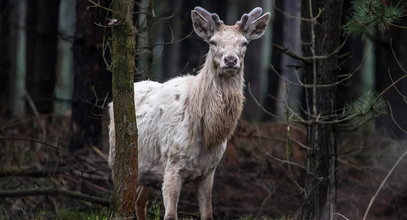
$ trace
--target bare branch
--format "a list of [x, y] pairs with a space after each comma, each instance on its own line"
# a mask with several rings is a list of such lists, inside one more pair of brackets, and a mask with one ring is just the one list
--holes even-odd
[[92, 0], [88, 0], [88, 2], [92, 3], [92, 6], [87, 6], [90, 8], [95, 8], [93, 7], [101, 8], [107, 11], [112, 12], [113, 10], [104, 6], [99, 3], [101, 2], [96, 2]]
[[407, 151], [405, 151], [395, 163], [391, 169], [389, 171], [386, 176], [381, 183], [379, 187], [376, 191], [372, 198], [371, 199], [367, 208], [364, 215], [362, 220], [366, 220], [367, 216], [374, 201], [383, 187], [384, 187], [384, 185], [387, 181], [390, 176], [398, 165], [407, 154]]

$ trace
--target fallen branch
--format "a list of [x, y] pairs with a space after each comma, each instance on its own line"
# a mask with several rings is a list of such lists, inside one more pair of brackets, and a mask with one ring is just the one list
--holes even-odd
[[47, 188], [49, 189], [36, 189], [14, 190], [0, 190], [0, 198], [13, 197], [35, 196], [48, 195], [55, 196], [60, 195], [76, 199], [90, 202], [105, 206], [109, 206], [110, 204], [110, 199], [107, 199], [88, 195], [80, 193], [67, 190], [51, 188]]
[[48, 168], [40, 169], [36, 168], [20, 169], [10, 168], [12, 169], [1, 169], [0, 172], [0, 177], [17, 176], [36, 177], [46, 177], [58, 175], [63, 173], [67, 171], [67, 169], [63, 167], [60, 167], [56, 168]]
[[21, 141], [25, 141], [37, 143], [42, 144], [46, 146], [48, 146], [58, 150], [63, 150], [64, 148], [60, 146], [46, 142], [46, 141], [31, 138], [23, 137], [13, 136], [9, 136], [3, 137], [5, 136], [1, 137], [0, 136], [0, 141], [15, 140]]

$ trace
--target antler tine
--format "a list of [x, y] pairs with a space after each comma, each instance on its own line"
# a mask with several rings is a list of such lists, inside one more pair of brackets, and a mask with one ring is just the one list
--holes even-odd
[[198, 6], [193, 9], [196, 11], [204, 18], [208, 21], [210, 22], [211, 20], [211, 13], [204, 9], [204, 8]]
[[243, 28], [246, 24], [248, 20], [249, 17], [247, 13], [244, 13], [241, 18], [240, 21], [239, 21], [236, 23], [240, 25], [240, 28]]
[[216, 27], [223, 23], [223, 22], [216, 13], [211, 13], [204, 9], [204, 8], [198, 6], [193, 9], [198, 12], [201, 16], [209, 22], [213, 24], [213, 27]]
[[249, 25], [261, 15], [263, 10], [259, 7], [257, 7], [252, 10], [252, 11], [247, 14], [246, 13], [242, 15], [240, 22], [240, 26], [242, 30], [245, 30], [247, 27]]
[[216, 26], [218, 26], [222, 24], [223, 24], [223, 23], [222, 19], [221, 21], [219, 17], [216, 13], [212, 13], [211, 16], [211, 17], [214, 22]]

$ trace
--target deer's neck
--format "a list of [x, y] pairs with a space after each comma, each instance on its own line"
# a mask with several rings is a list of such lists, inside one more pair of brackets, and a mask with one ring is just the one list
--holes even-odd
[[242, 111], [244, 101], [243, 90], [244, 85], [243, 74], [243, 65], [238, 73], [232, 76], [221, 76], [218, 73], [219, 69], [213, 64], [211, 56], [208, 54], [205, 64], [196, 77], [191, 88], [189, 97], [190, 99], [190, 105], [191, 124], [193, 124], [193, 130], [196, 135], [201, 135], [203, 147], [209, 147], [219, 145], [231, 136], [235, 128]]

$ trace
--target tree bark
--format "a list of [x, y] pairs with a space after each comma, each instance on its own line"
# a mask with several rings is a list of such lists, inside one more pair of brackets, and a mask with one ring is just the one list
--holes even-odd
[[[313, 85], [312, 88], [306, 89], [307, 109], [309, 113], [308, 119], [311, 123], [307, 127], [308, 137], [307, 141], [308, 145], [311, 149], [307, 154], [307, 167], [308, 171], [307, 175], [305, 191], [305, 201], [300, 214], [300, 219], [333, 219], [333, 214], [335, 210], [335, 194], [336, 182], [335, 178], [336, 156], [336, 146], [333, 125], [328, 123], [320, 123], [318, 118], [323, 118], [328, 115], [332, 114], [336, 107], [335, 102], [336, 86], [320, 87], [316, 85], [326, 85], [336, 82], [338, 74], [338, 64], [337, 62], [338, 54], [334, 52], [339, 46], [339, 42], [342, 8], [342, 0], [321, 0], [313, 1], [310, 0], [302, 2], [302, 17], [312, 19], [311, 21], [302, 20], [301, 29], [304, 56], [308, 57], [319, 56], [327, 56], [322, 59], [313, 58], [311, 62], [305, 63], [303, 69], [304, 79], [305, 83]], [[320, 15], [317, 19], [313, 19], [318, 15], [319, 10], [322, 10]]]
[[112, 56], [112, 93], [113, 93], [115, 132], [116, 161], [113, 168], [114, 180], [114, 186], [111, 207], [111, 218], [119, 217], [120, 218], [134, 218], [134, 214], [136, 197], [138, 166], [137, 129], [135, 114], [133, 77], [135, 72], [135, 36], [136, 30], [133, 25], [132, 19], [134, 4], [134, 0], [113, 0], [112, 4], [113, 10], [112, 15], [113, 19], [117, 19], [117, 23], [113, 24], [112, 33], [112, 48], [111, 52]]

